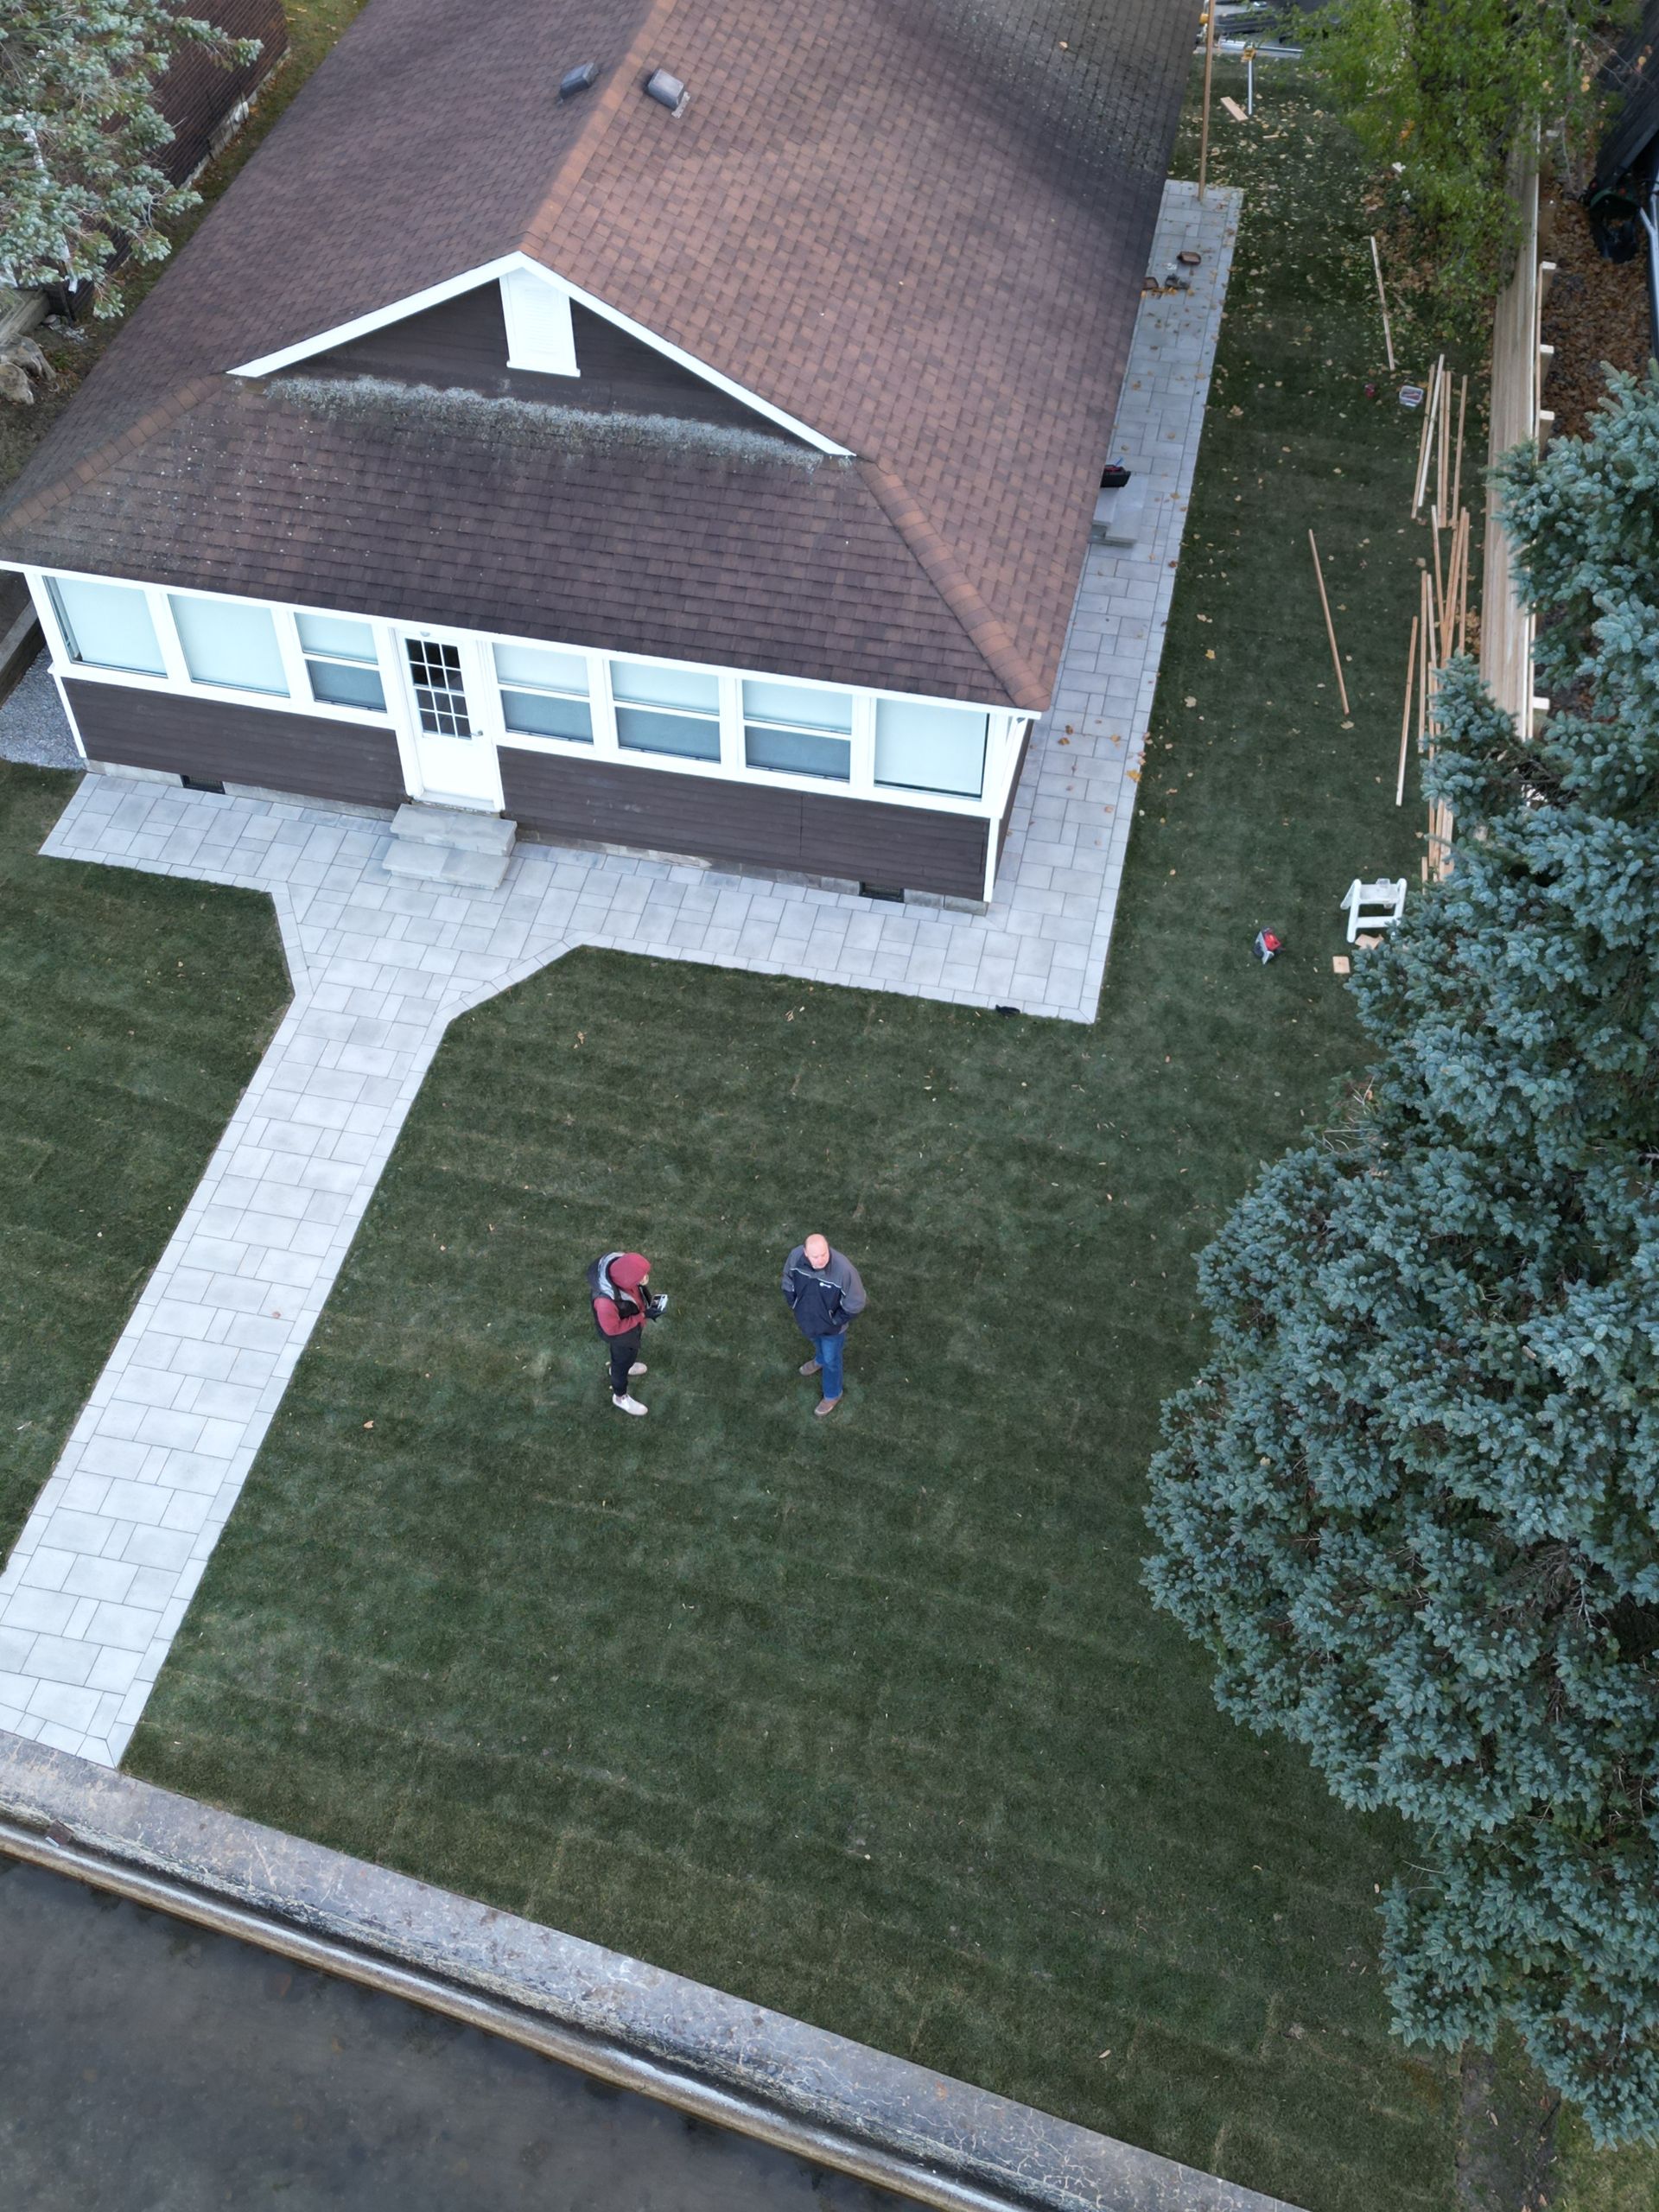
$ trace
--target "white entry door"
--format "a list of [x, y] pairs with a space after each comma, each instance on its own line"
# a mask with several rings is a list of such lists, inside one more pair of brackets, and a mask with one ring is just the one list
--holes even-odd
[[470, 652], [461, 644], [429, 636], [403, 633], [402, 648], [422, 787], [419, 796], [429, 802], [496, 811], [502, 803], [495, 746], [486, 734], [468, 696]]

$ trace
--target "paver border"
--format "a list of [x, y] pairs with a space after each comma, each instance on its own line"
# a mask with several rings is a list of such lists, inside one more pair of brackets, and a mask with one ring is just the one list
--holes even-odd
[[947, 2212], [1295, 2212], [1285, 2203], [645, 1963], [0, 1730], [0, 1850], [445, 2013], [710, 2121]]

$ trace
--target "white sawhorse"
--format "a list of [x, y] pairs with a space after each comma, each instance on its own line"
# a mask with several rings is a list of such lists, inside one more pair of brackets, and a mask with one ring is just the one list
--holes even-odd
[[1402, 918], [1407, 890], [1406, 878], [1391, 880], [1383, 879], [1368, 882], [1355, 878], [1339, 905], [1348, 913], [1347, 940], [1352, 945], [1362, 931], [1370, 931], [1395, 925]]

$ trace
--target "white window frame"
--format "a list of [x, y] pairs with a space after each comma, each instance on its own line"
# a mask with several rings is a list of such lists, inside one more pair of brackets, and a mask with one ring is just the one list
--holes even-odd
[[[49, 642], [54, 676], [217, 700], [231, 705], [390, 729], [397, 736], [410, 790], [418, 789], [419, 727], [403, 640], [410, 635], [456, 645], [480, 741], [508, 750], [550, 753], [576, 760], [620, 761], [640, 772], [690, 775], [987, 820], [994, 832], [1007, 804], [1027, 715], [984, 702], [803, 678], [755, 668], [736, 669], [665, 655], [597, 648], [550, 638], [477, 631], [365, 614], [359, 609], [250, 601], [244, 595], [142, 583], [168, 673], [164, 678], [96, 668], [71, 659], [45, 582], [49, 575], [96, 582], [132, 581], [68, 569], [23, 569]], [[874, 775], [876, 706], [883, 696], [987, 714], [988, 720], [985, 773], [980, 798], [877, 785]], [[746, 678], [779, 685], [848, 691], [854, 700], [849, 780], [747, 766], [741, 685]], [[168, 607], [168, 589], [266, 607], [273, 615], [291, 693], [286, 697], [196, 683], [188, 674]], [[662, 666], [719, 680], [721, 757], [706, 760], [620, 747], [608, 670], [612, 661]], [[585, 661], [588, 673], [592, 742], [507, 732], [493, 653], [496, 644], [560, 652]], [[300, 613], [366, 621], [375, 639], [385, 710], [337, 707], [312, 699], [296, 620]]]
[[[296, 607], [286, 610], [292, 619], [286, 622], [278, 620], [276, 628], [285, 668], [294, 662], [291, 685], [293, 698], [312, 712], [336, 714], [378, 721], [394, 720], [389, 704], [380, 709], [345, 707], [315, 699], [312, 690], [308, 662], [312, 658], [333, 661], [338, 664], [374, 669], [385, 701], [391, 700], [385, 669], [385, 652], [381, 625], [364, 615], [344, 615], [320, 608]], [[305, 647], [298, 626], [300, 618], [311, 613], [321, 618], [360, 621], [368, 630], [376, 652], [373, 663], [347, 660], [345, 657]]]

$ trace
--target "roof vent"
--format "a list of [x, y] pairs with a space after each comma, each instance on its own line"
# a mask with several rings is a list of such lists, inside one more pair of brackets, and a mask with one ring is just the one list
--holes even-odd
[[591, 87], [597, 79], [600, 71], [598, 63], [588, 62], [572, 68], [564, 74], [560, 82], [559, 94], [560, 99], [567, 99]]
[[652, 73], [644, 88], [647, 96], [671, 111], [677, 117], [683, 113], [688, 103], [688, 94], [683, 82], [664, 69], [658, 68]]

